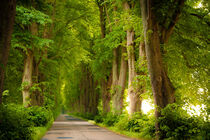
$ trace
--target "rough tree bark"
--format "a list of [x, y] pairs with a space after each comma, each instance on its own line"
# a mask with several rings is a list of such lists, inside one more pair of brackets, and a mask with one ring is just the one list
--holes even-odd
[[137, 104], [136, 104], [139, 99], [140, 101], [139, 95], [135, 90], [135, 88], [133, 84], [135, 82], [135, 78], [137, 74], [136, 75], [135, 66], [135, 58], [133, 42], [134, 40], [134, 31], [132, 30], [127, 30], [127, 45], [128, 61], [128, 69], [129, 73], [128, 84], [128, 95], [130, 99], [129, 109], [131, 115], [132, 114], [137, 111]]
[[29, 107], [30, 103], [30, 89], [32, 85], [32, 77], [33, 61], [33, 51], [29, 49], [27, 49], [27, 52], [24, 64], [24, 69], [22, 81], [23, 88], [22, 91], [23, 99], [23, 103], [24, 107]]
[[[156, 108], [155, 115], [157, 119], [161, 116], [160, 110], [165, 107], [169, 104], [175, 102], [175, 98], [174, 94], [175, 90], [167, 74], [167, 71], [163, 63], [162, 56], [160, 49], [160, 44], [163, 44], [167, 42], [171, 34], [181, 12], [181, 9], [184, 3], [184, 0], [176, 0], [174, 1], [174, 5], [176, 5], [176, 9], [173, 12], [171, 19], [172, 19], [170, 24], [169, 22], [167, 29], [163, 26], [161, 26], [157, 20], [156, 15], [157, 17], [154, 6], [155, 7], [157, 8], [157, 3], [153, 0], [140, 0], [142, 18], [144, 30], [144, 34], [146, 50], [146, 54], [148, 63], [148, 68], [150, 76], [153, 94], [154, 100], [154, 102], [157, 107]], [[156, 122], [156, 135], [158, 139], [162, 139], [160, 136], [160, 131], [158, 122]]]
[[5, 71], [8, 59], [10, 47], [11, 39], [11, 34], [12, 36], [14, 22], [16, 10], [16, 0], [2, 0], [0, 6], [0, 105], [2, 102], [2, 95], [4, 88], [3, 90], [4, 80]]
[[[136, 112], [140, 112], [141, 110], [141, 103], [142, 101], [139, 94], [134, 86], [135, 79], [137, 75], [135, 68], [135, 64], [134, 41], [134, 33], [133, 29], [128, 29], [127, 32], [127, 44], [128, 62], [128, 95], [130, 100], [129, 107], [129, 114], [132, 114]], [[130, 12], [131, 7], [127, 1], [123, 3], [124, 10], [127, 12]]]
[[[32, 49], [28, 48], [26, 54], [24, 65], [24, 69], [22, 81], [23, 88], [22, 90], [23, 100], [23, 104], [25, 107], [29, 107], [31, 104], [31, 100], [30, 89], [32, 85], [33, 82], [32, 77], [34, 57], [34, 50], [32, 46]], [[36, 23], [32, 23], [31, 27], [30, 28], [32, 35], [37, 35], [37, 25]]]

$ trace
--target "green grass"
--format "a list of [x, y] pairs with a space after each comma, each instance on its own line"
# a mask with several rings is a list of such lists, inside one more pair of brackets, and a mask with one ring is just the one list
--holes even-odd
[[54, 121], [53, 118], [48, 124], [47, 126], [43, 127], [35, 127], [33, 128], [35, 133], [33, 134], [32, 139], [35, 140], [40, 140], [42, 138], [52, 125]]
[[92, 124], [94, 122], [94, 124], [95, 124], [99, 126], [109, 130], [117, 134], [126, 136], [130, 138], [133, 138], [137, 140], [152, 140], [148, 138], [142, 138], [141, 134], [140, 133], [127, 131], [121, 130], [113, 126], [111, 127], [106, 126], [103, 124], [99, 123], [95, 123], [94, 121], [91, 121]]

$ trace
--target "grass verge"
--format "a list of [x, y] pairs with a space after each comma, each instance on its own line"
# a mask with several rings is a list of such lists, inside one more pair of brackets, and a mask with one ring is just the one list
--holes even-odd
[[49, 129], [49, 127], [50, 129], [54, 121], [53, 118], [48, 124], [47, 126], [39, 127], [34, 127], [33, 130], [34, 128], [34, 133], [32, 137], [33, 140], [41, 140], [41, 139]]
[[121, 135], [131, 138], [138, 140], [152, 140], [148, 138], [149, 139], [145, 138], [142, 138], [141, 134], [136, 132], [124, 131], [117, 128], [113, 126], [110, 127], [100, 123], [95, 123], [95, 122], [91, 120], [90, 122], [89, 120], [89, 122], [99, 126], [106, 129], [111, 131], [119, 135]]

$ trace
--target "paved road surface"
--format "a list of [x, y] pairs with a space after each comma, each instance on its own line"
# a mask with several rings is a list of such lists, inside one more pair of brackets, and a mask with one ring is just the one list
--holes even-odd
[[43, 140], [132, 140], [134, 139], [124, 137], [116, 134], [105, 129], [89, 123], [86, 121], [85, 121], [63, 114], [64, 115], [60, 115], [55, 122], [54, 122], [52, 127], [46, 134], [42, 139]]

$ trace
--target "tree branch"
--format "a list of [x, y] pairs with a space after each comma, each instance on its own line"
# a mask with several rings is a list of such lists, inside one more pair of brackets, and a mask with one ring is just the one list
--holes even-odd
[[194, 16], [202, 20], [209, 26], [210, 26], [210, 22], [205, 20], [204, 21], [204, 17], [207, 15], [203, 15], [203, 16], [193, 13], [190, 13], [190, 15]]
[[175, 3], [177, 2], [178, 3], [176, 8], [172, 16], [172, 18], [171, 22], [170, 22], [168, 27], [166, 28], [168, 29], [164, 28], [163, 27], [161, 38], [161, 43], [167, 43], [169, 38], [172, 33], [176, 23], [177, 23], [178, 20], [181, 13], [181, 9], [183, 8], [185, 0], [175, 0], [174, 4]]

